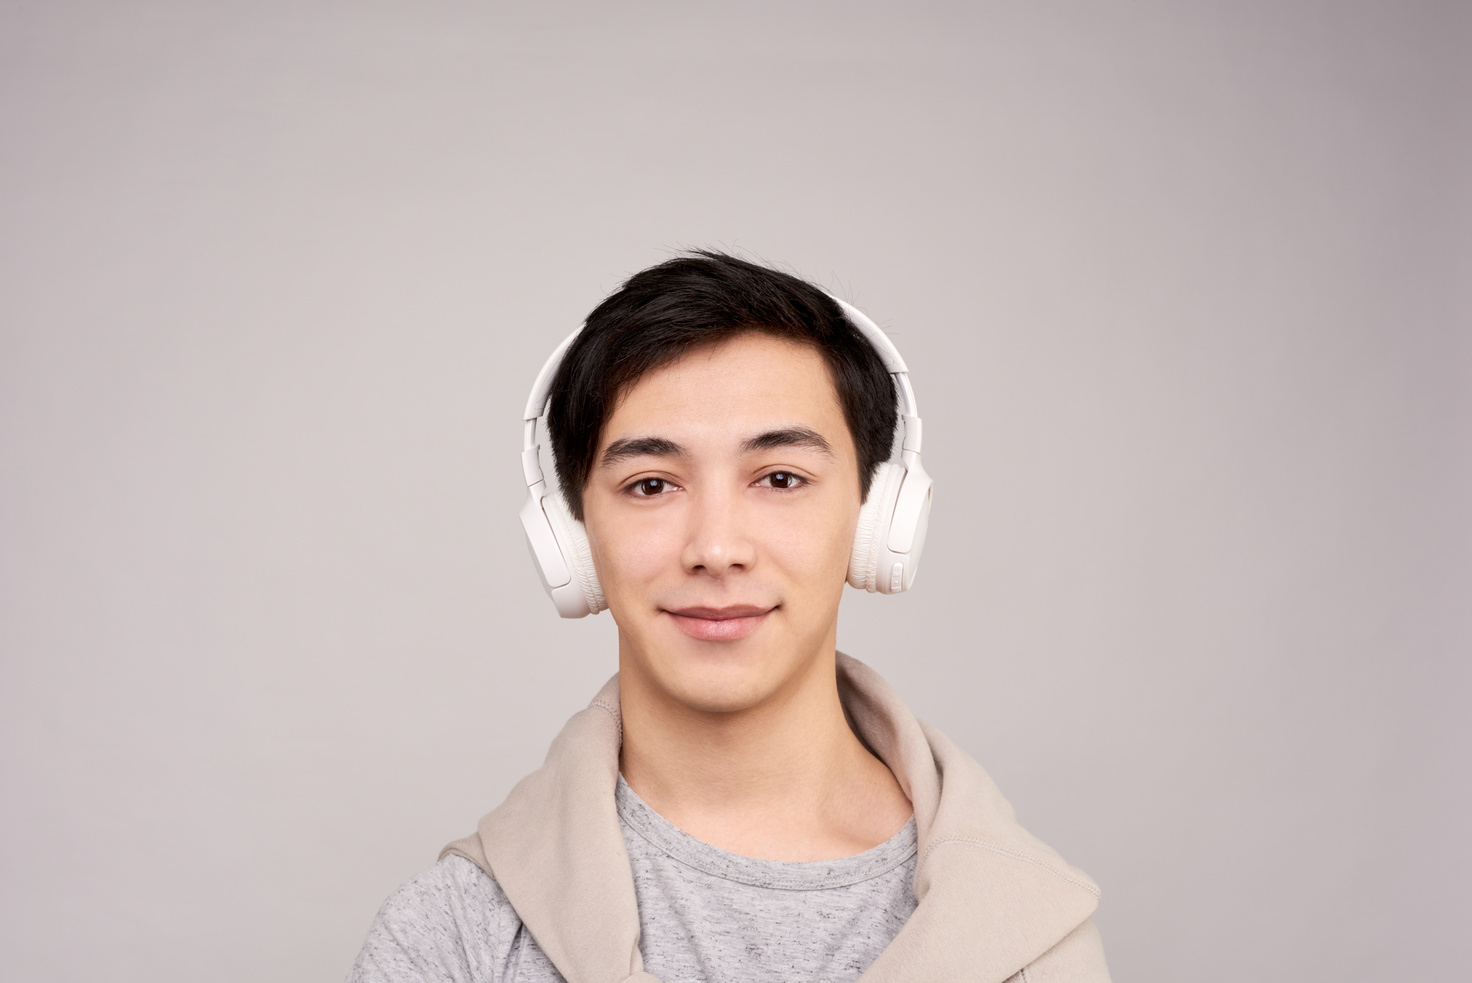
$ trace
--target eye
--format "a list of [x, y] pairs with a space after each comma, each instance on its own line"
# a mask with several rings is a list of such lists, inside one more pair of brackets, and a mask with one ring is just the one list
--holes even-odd
[[807, 483], [807, 479], [791, 472], [777, 471], [764, 476], [759, 482], [775, 489], [782, 490], [789, 490], [797, 488]]
[[635, 482], [627, 490], [638, 497], [654, 497], [664, 493], [671, 485], [666, 479], [650, 477], [641, 479]]

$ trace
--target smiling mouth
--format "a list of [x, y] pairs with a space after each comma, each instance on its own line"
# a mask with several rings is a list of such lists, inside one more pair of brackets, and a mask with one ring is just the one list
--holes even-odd
[[698, 640], [725, 641], [739, 640], [749, 636], [759, 627], [764, 618], [777, 608], [746, 605], [721, 608], [693, 607], [666, 611], [685, 634]]

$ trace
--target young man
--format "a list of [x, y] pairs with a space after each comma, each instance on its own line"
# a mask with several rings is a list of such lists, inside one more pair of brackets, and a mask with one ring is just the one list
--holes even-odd
[[[868, 668], [834, 649], [843, 583], [891, 592], [908, 588], [924, 537], [930, 486], [919, 461], [919, 421], [900, 356], [864, 317], [800, 279], [720, 254], [699, 253], [640, 272], [590, 314], [585, 326], [551, 361], [530, 402], [525, 474], [533, 494], [522, 516], [546, 586], [565, 616], [610, 609], [619, 631], [618, 673], [556, 739], [544, 764], [434, 866], [392, 895], [377, 917], [350, 980], [617, 983], [624, 981], [1069, 981], [1108, 983], [1093, 913], [1099, 893], [1093, 882], [1019, 827], [985, 771], [937, 731], [919, 724], [892, 690]], [[560, 493], [542, 479], [534, 435], [544, 393]], [[890, 461], [900, 401], [905, 411], [900, 455]]]

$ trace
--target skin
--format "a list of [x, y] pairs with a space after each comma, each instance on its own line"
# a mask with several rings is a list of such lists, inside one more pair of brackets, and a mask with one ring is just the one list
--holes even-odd
[[907, 822], [912, 808], [890, 771], [855, 738], [843, 715], [834, 675], [837, 616], [861, 500], [856, 453], [827, 367], [815, 349], [759, 332], [747, 332], [642, 376], [623, 396], [604, 427], [583, 505], [594, 564], [619, 632], [619, 658], [624, 735], [620, 766], [627, 781], [656, 811], [698, 839], [740, 855], [779, 860], [821, 860], [853, 855], [885, 842]]

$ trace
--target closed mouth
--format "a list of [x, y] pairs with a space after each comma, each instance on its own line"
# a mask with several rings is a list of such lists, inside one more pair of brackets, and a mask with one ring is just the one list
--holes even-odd
[[740, 605], [720, 608], [710, 607], [691, 607], [679, 609], [672, 609], [667, 612], [676, 616], [716, 621], [757, 616], [765, 614], [775, 608], [750, 605]]
[[666, 610], [678, 627], [688, 636], [703, 641], [735, 641], [747, 637], [757, 630], [768, 614], [775, 610], [777, 606], [738, 605], [718, 608], [700, 606]]

